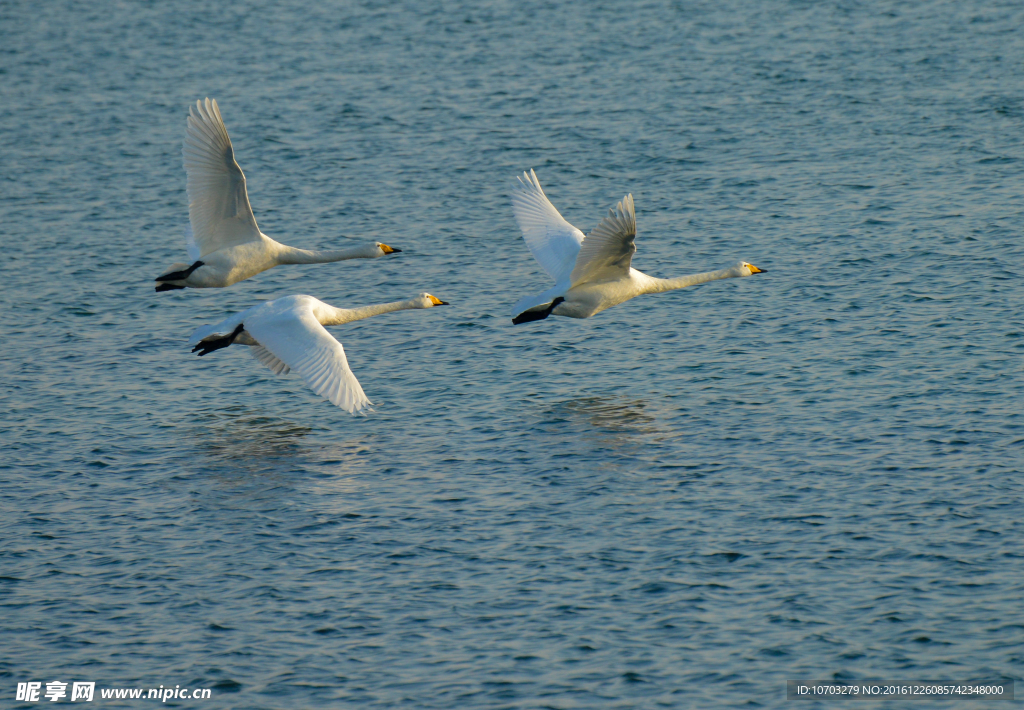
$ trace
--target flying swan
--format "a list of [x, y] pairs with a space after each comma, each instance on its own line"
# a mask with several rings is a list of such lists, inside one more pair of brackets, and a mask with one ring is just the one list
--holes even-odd
[[176, 289], [225, 287], [281, 264], [323, 263], [360, 258], [378, 258], [400, 251], [378, 241], [347, 249], [327, 251], [310, 251], [283, 245], [266, 236], [258, 228], [247, 195], [245, 176], [235, 159], [231, 142], [216, 101], [207, 98], [189, 109], [187, 133], [183, 146], [183, 161], [187, 176], [186, 190], [189, 201], [190, 228], [186, 233], [186, 247], [191, 264], [174, 263], [157, 279], [157, 292]]
[[731, 268], [670, 279], [655, 278], [631, 268], [631, 260], [635, 251], [636, 222], [632, 194], [625, 196], [591, 233], [586, 236], [566, 221], [547, 198], [533, 170], [518, 178], [511, 195], [514, 214], [527, 245], [535, 258], [557, 284], [543, 293], [520, 299], [512, 309], [513, 324], [545, 319], [550, 315], [586, 318], [642, 294], [664, 292], [726, 278], [750, 276], [765, 271], [743, 261]]
[[449, 305], [426, 292], [408, 300], [350, 309], [335, 308], [307, 295], [290, 295], [254, 306], [215, 325], [204, 325], [194, 331], [188, 343], [202, 356], [233, 344], [249, 345], [253, 356], [277, 375], [282, 375], [294, 370], [303, 377], [313, 391], [352, 414], [359, 412], [371, 405], [348, 364], [343, 347], [323, 326], [343, 324], [398, 310], [427, 308]]

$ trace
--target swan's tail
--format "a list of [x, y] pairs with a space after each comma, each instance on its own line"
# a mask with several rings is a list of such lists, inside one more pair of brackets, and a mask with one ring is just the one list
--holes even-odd
[[155, 281], [161, 282], [182, 281], [188, 278], [195, 270], [204, 265], [204, 262], [198, 260], [190, 265], [179, 263], [173, 264], [165, 274], [156, 278]]
[[568, 281], [557, 284], [542, 293], [523, 297], [512, 308], [511, 315], [515, 317], [526, 311], [533, 310], [540, 306], [545, 306], [550, 303], [553, 299], [564, 296], [570, 288]]
[[222, 322], [217, 324], [205, 325], [198, 327], [191, 336], [188, 342], [189, 345], [194, 345], [213, 336], [220, 335], [225, 335], [243, 326], [239, 320], [232, 323], [228, 323]]
[[546, 309], [540, 310], [529, 310], [521, 313], [513, 318], [513, 324], [517, 325], [522, 323], [545, 319], [550, 316], [555, 307], [565, 300], [562, 296], [554, 299]]
[[168, 277], [189, 267], [189, 264], [177, 262], [164, 269], [164, 275], [158, 276], [155, 280], [157, 281], [168, 280]]
[[188, 345], [194, 345], [210, 335], [214, 335], [218, 333], [221, 324], [209, 324], [198, 327], [193, 333], [188, 341]]
[[177, 280], [178, 274], [182, 273], [182, 270], [187, 269], [189, 265], [182, 263], [175, 263], [166, 269], [164, 274], [155, 279], [158, 283], [154, 291], [159, 292], [186, 288], [184, 286], [176, 285], [166, 282], [170, 280]]
[[218, 338], [209, 338], [202, 340], [193, 348], [192, 352], [199, 351], [199, 356], [204, 356], [210, 352], [230, 346], [238, 335], [242, 332], [244, 328], [243, 324], [239, 324], [231, 334]]
[[236, 314], [216, 324], [209, 324], [198, 327], [189, 338], [188, 345], [195, 345], [201, 341], [216, 335], [226, 335], [231, 333], [233, 338], [244, 325], [244, 320], [250, 309]]

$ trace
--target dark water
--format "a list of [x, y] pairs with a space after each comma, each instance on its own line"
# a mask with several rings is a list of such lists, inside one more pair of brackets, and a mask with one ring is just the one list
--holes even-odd
[[[786, 679], [1013, 679], [1024, 675], [1024, 443], [1022, 175], [1024, 168], [1024, 8], [1017, 2], [731, 2], [698, 3], [202, 3], [0, 3], [0, 333], [0, 476], [0, 693], [6, 708], [19, 681], [95, 680], [97, 687], [175, 685], [214, 688], [206, 707], [585, 708], [785, 706]], [[187, 208], [180, 151], [188, 104], [207, 95], [219, 100], [264, 233], [308, 249], [377, 238], [405, 251], [386, 260], [276, 269], [225, 290], [153, 293], [151, 278], [183, 255]], [[626, 191], [635, 195], [640, 236], [634, 266], [661, 278], [751, 261], [770, 273], [632, 301], [583, 322], [558, 318], [513, 328], [509, 305], [549, 284], [520, 239], [506, 195], [514, 173], [533, 167], [564, 216], [586, 232]], [[377, 412], [355, 419], [313, 395], [297, 377], [276, 378], [237, 347], [198, 361], [184, 344], [191, 330], [269, 297], [305, 292], [341, 307], [406, 298], [427, 289], [454, 307], [398, 313], [334, 329]]]

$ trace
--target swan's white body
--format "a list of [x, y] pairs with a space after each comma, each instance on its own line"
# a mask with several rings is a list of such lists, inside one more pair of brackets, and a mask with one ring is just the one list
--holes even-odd
[[587, 318], [639, 295], [674, 290], [725, 278], [744, 277], [764, 271], [744, 261], [731, 268], [668, 279], [651, 277], [631, 267], [631, 259], [635, 252], [636, 220], [632, 195], [626, 195], [588, 236], [565, 220], [547, 198], [533, 170], [518, 179], [511, 196], [514, 213], [528, 247], [538, 262], [555, 281], [555, 286], [542, 293], [520, 299], [512, 309], [513, 322], [518, 323], [545, 318], [550, 314], [575, 318]]
[[350, 413], [357, 413], [371, 405], [348, 364], [343, 347], [323, 326], [343, 324], [398, 310], [428, 308], [446, 303], [427, 293], [422, 293], [408, 300], [350, 309], [335, 308], [307, 295], [291, 295], [262, 303], [226, 319], [219, 324], [200, 326], [192, 335], [189, 341], [201, 355], [234, 344], [251, 345], [253, 356], [279, 376], [294, 370], [302, 376], [313, 391]]
[[186, 245], [191, 264], [175, 263], [155, 280], [162, 283], [156, 289], [225, 287], [281, 264], [322, 263], [361, 258], [378, 258], [401, 251], [376, 241], [347, 249], [327, 251], [310, 251], [283, 245], [263, 234], [257, 226], [247, 195], [245, 176], [235, 159], [230, 139], [215, 100], [207, 99], [189, 110], [187, 134], [183, 147], [183, 161], [187, 176], [186, 188], [189, 201], [190, 230], [186, 234]]

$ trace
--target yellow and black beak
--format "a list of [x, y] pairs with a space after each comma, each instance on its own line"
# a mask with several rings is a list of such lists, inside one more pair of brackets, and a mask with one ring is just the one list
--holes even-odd
[[400, 253], [402, 250], [391, 247], [385, 244], [380, 244], [380, 247], [384, 254]]
[[447, 302], [442, 301], [431, 295], [430, 294], [429, 298], [434, 306], [451, 305]]
[[761, 269], [751, 264], [748, 264], [748, 268], [751, 272], [752, 274], [763, 273], [767, 273], [767, 271], [763, 269]]

